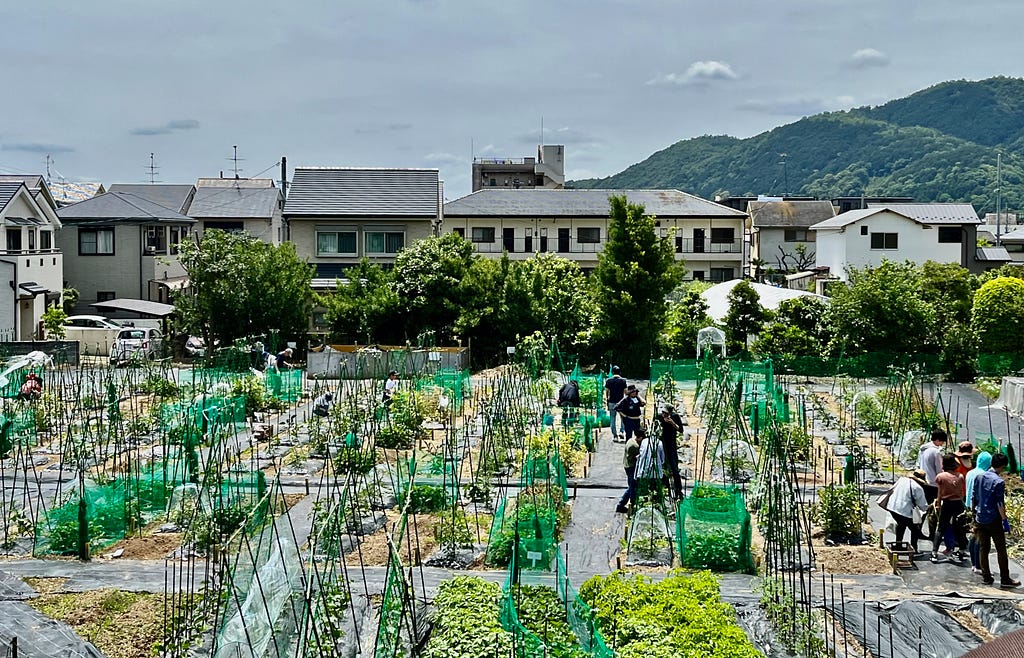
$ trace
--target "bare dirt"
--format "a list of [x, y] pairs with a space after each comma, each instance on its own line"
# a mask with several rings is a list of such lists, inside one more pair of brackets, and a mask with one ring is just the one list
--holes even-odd
[[162, 595], [130, 593], [106, 589], [77, 594], [45, 594], [27, 603], [44, 614], [64, 622], [71, 626], [79, 636], [90, 641], [109, 658], [150, 658], [153, 654], [153, 644], [161, 640], [164, 603]]
[[815, 555], [819, 568], [826, 572], [836, 574], [891, 574], [893, 570], [885, 551], [877, 546], [867, 544], [855, 546], [842, 545], [838, 546], [814, 546]]
[[69, 578], [33, 577], [27, 577], [22, 580], [40, 594], [50, 594], [60, 592]]
[[[403, 564], [416, 566], [433, 553], [436, 547], [434, 532], [436, 520], [432, 515], [410, 515], [407, 529], [400, 546], [396, 546], [399, 550]], [[365, 566], [387, 566], [389, 553], [388, 538], [393, 535], [396, 521], [401, 517], [397, 510], [389, 510], [385, 512], [388, 520], [384, 527], [369, 535], [362, 537], [359, 548], [346, 555], [345, 560], [350, 567], [358, 567], [361, 563]]]
[[949, 612], [950, 616], [981, 639], [984, 642], [988, 642], [996, 638], [975, 615], [966, 610], [955, 610]]
[[125, 552], [117, 559], [150, 560], [162, 560], [169, 556], [174, 550], [181, 546], [182, 538], [182, 533], [159, 533], [150, 535], [134, 536], [121, 540], [109, 549], [100, 555], [112, 554], [121, 548]]

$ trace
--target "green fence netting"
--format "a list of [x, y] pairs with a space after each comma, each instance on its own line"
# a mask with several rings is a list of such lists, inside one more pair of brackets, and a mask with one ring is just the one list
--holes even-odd
[[687, 498], [679, 502], [676, 521], [676, 530], [681, 566], [718, 571], [754, 573], [753, 557], [751, 551], [751, 517], [746, 508], [743, 494], [738, 487], [699, 482]]
[[[374, 656], [393, 656], [404, 655], [399, 653], [404, 610], [408, 596], [403, 574], [403, 567], [396, 550], [389, 550], [388, 562], [383, 599], [380, 606], [380, 615]], [[407, 513], [403, 513], [396, 524], [391, 548], [402, 545], [403, 537], [407, 527]]]

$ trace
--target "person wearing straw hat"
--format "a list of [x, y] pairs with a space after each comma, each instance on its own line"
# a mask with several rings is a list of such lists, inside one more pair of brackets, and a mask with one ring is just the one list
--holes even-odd
[[968, 441], [963, 441], [958, 444], [958, 448], [954, 455], [958, 461], [957, 472], [966, 478], [967, 475], [973, 467], [974, 445]]
[[922, 536], [920, 523], [915, 522], [914, 517], [915, 510], [922, 514], [926, 513], [929, 506], [924, 487], [927, 486], [926, 474], [921, 468], [915, 470], [897, 480], [886, 503], [885, 508], [892, 516], [896, 523], [895, 535], [896, 541], [902, 543], [907, 529], [911, 531], [910, 544], [915, 553], [919, 553], [918, 544]]

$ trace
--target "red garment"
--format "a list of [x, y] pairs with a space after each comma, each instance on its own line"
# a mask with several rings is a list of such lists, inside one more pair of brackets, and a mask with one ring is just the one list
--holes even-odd
[[938, 488], [938, 500], [952, 500], [965, 498], [966, 490], [964, 476], [955, 471], [945, 471], [937, 475], [936, 480], [936, 485]]

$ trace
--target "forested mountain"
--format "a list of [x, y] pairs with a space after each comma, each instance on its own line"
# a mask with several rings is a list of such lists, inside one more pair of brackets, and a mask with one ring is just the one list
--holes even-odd
[[918, 201], [970, 201], [979, 213], [994, 212], [996, 181], [996, 152], [1002, 152], [1002, 209], [1016, 211], [1024, 205], [1024, 79], [1000, 77], [976, 82], [948, 81], [883, 105], [815, 115], [747, 139], [712, 135], [681, 141], [608, 178], [573, 181], [569, 185], [580, 188], [676, 188], [706, 197], [799, 194], [827, 198], [839, 196], [909, 196]]

